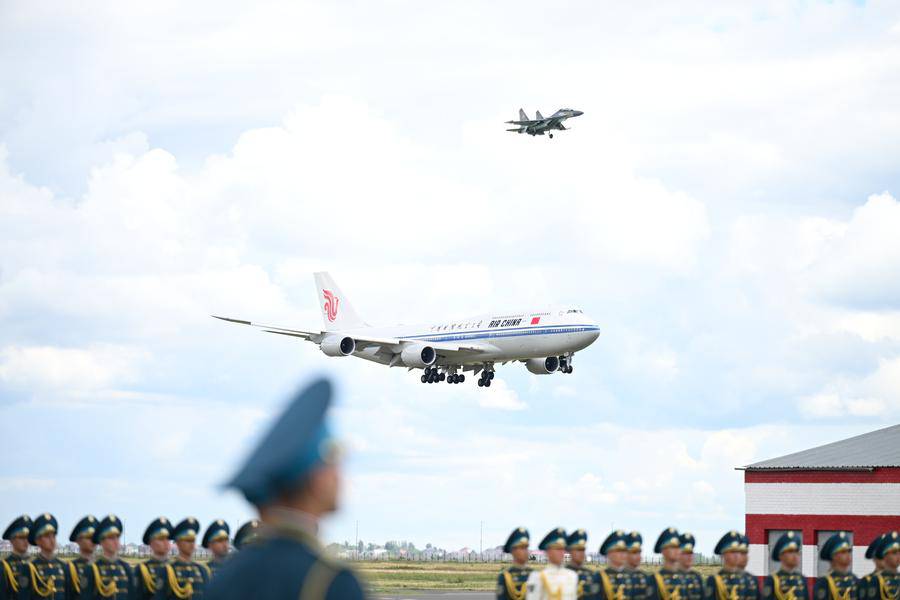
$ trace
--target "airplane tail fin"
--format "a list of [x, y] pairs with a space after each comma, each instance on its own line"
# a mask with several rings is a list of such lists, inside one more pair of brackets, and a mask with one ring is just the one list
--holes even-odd
[[519, 108], [519, 120], [522, 121], [526, 121], [530, 119], [523, 109]]
[[357, 314], [349, 301], [336, 284], [328, 272], [316, 272], [314, 276], [324, 323], [326, 331], [349, 329], [368, 326]]
[[536, 120], [543, 120], [544, 118], [541, 114], [539, 110], [537, 111], [536, 112]]

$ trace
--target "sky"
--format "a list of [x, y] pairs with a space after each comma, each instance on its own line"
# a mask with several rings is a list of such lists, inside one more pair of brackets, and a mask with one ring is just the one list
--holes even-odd
[[[900, 402], [900, 7], [890, 2], [489, 3], [475, 2], [162, 2], [6, 2], [0, 4], [0, 429], [6, 460], [0, 462], [0, 520], [52, 511], [66, 533], [84, 513], [121, 515], [130, 542], [157, 516], [227, 519], [234, 528], [254, 513], [239, 495], [221, 488], [297, 388], [319, 376], [332, 377], [340, 391], [331, 417], [348, 450], [342, 508], [322, 528], [325, 541], [406, 540], [449, 548], [498, 546], [520, 524], [538, 538], [555, 526], [587, 528], [592, 548], [613, 528], [639, 529], [651, 540], [668, 525], [693, 532], [707, 554], [724, 530], [744, 528], [742, 465], [898, 423]], [[322, 324], [311, 272], [329, 270], [368, 323], [390, 325], [562, 304], [578, 305], [602, 327], [598, 341], [575, 357], [573, 375], [534, 376], [517, 364], [500, 369], [492, 387], [422, 385], [414, 372], [324, 356], [314, 345], [213, 320], [212, 313], [307, 329]], [[503, 131], [521, 106], [530, 114], [569, 107], [585, 112], [551, 141]]]

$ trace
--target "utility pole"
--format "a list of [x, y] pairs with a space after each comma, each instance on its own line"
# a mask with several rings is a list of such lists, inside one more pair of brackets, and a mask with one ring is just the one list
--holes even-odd
[[355, 554], [354, 552], [357, 562], [359, 559], [359, 549], [358, 547], [359, 543], [358, 524], [358, 520], [356, 521], [355, 538]]
[[479, 553], [480, 559], [483, 563], [483, 521], [480, 521], [480, 548]]

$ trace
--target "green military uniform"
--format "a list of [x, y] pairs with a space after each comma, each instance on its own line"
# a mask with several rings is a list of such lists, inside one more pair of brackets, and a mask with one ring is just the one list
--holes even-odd
[[[638, 589], [643, 589], [646, 594], [646, 588], [636, 588], [634, 572], [624, 566], [617, 568], [610, 565], [594, 574], [595, 587], [597, 588], [597, 598], [604, 600], [644, 600], [645, 596], [639, 597], [636, 593]], [[618, 530], [609, 534], [600, 547], [599, 553], [604, 556], [613, 551], [628, 551], [629, 547], [628, 542], [630, 537], [625, 532]]]
[[[66, 562], [69, 587], [69, 593], [68, 597], [72, 600], [77, 600], [86, 597], [83, 592], [87, 587], [90, 568], [94, 558], [87, 558], [81, 555]], [[69, 537], [69, 542], [78, 542], [82, 537], [91, 541], [99, 521], [92, 515], [87, 515], [76, 524]]]
[[[514, 564], [501, 570], [498, 576], [496, 594], [497, 600], [524, 600], [526, 593], [526, 583], [533, 569], [528, 565]], [[511, 533], [503, 547], [504, 552], [511, 553], [514, 548], [523, 546], [527, 548], [530, 541], [529, 533], [525, 528], [519, 527]]]
[[[230, 528], [224, 520], [218, 519], [209, 526], [204, 534], [202, 541], [202, 547], [209, 549], [210, 544], [217, 541], [228, 540], [230, 535]], [[213, 575], [227, 561], [227, 556], [214, 556], [206, 563]]]
[[[82, 590], [82, 597], [92, 600], [130, 600], [134, 598], [133, 585], [133, 573], [130, 566], [123, 560], [117, 556], [107, 556], [101, 553], [89, 567], [89, 574], [86, 588]], [[97, 527], [92, 538], [95, 544], [99, 544], [108, 537], [119, 537], [124, 529], [121, 520], [112, 514], [102, 519]]]
[[[806, 578], [798, 571], [789, 571], [782, 567], [776, 572], [764, 577], [760, 596], [764, 600], [808, 600], [809, 596]], [[788, 531], [779, 538], [774, 545], [771, 554], [772, 560], [781, 562], [781, 557], [784, 552], [799, 552], [802, 547], [802, 538], [800, 532]]]
[[[65, 565], [55, 554], [56, 545], [54, 541], [53, 548], [49, 557], [42, 552], [34, 557], [29, 563], [30, 593], [28, 597], [34, 600], [44, 599], [53, 600], [66, 600], [68, 585]], [[46, 535], [56, 535], [58, 528], [58, 523], [55, 517], [48, 513], [44, 513], [33, 520], [33, 524], [28, 535], [28, 542], [32, 545], [38, 545], [38, 539]]]
[[[861, 587], [859, 578], [850, 571], [842, 572], [837, 570], [833, 567], [825, 576], [818, 577], [815, 583], [813, 595], [814, 600], [862, 600], [860, 592]], [[833, 561], [834, 554], [852, 550], [852, 545], [846, 532], [838, 532], [828, 539], [820, 551], [821, 560]]]
[[[136, 597], [140, 600], [151, 600], [161, 587], [166, 574], [166, 566], [169, 562], [168, 556], [161, 558], [152, 556], [137, 565], [135, 573], [135, 589]], [[154, 540], [168, 540], [172, 532], [172, 523], [165, 517], [158, 517], [147, 526], [142, 538], [143, 545], [150, 546]]]
[[[742, 569], [731, 569], [723, 568], [717, 573], [708, 577], [705, 589], [705, 597], [709, 600], [759, 600], [759, 588], [757, 579]], [[748, 552], [748, 544], [746, 538], [735, 531], [731, 531], [720, 539], [714, 551], [718, 555], [723, 555], [728, 552]]]
[[[30, 573], [29, 562], [27, 554], [18, 554], [14, 552], [4, 558], [0, 559], [0, 600], [27, 600], [30, 596]], [[22, 515], [11, 522], [2, 535], [3, 540], [11, 541], [15, 538], [27, 538], [33, 525], [32, 519], [26, 515]]]
[[[865, 558], [874, 561], [874, 569], [871, 573], [862, 577], [861, 585], [863, 590], [868, 590], [873, 584], [873, 580], [878, 573], [883, 569], [883, 560], [874, 558], [874, 553], [880, 543], [883, 541], [887, 534], [884, 533], [872, 540], [868, 546], [865, 554]], [[868, 592], [864, 592], [862, 596], [868, 596]]]
[[[884, 568], [869, 577], [868, 585], [864, 587], [867, 596], [860, 600], [900, 600], [900, 575], [896, 568]], [[894, 531], [882, 536], [874, 549], [873, 558], [887, 562], [888, 555], [900, 552], [900, 533]]]
[[[636, 599], [647, 599], [652, 597], [653, 593], [650, 576], [639, 567], [630, 567], [627, 569], [630, 574], [631, 578], [632, 597]], [[629, 554], [636, 554], [640, 555], [642, 551], [642, 536], [638, 531], [634, 531], [626, 535], [626, 540]]]
[[[577, 573], [578, 578], [577, 597], [586, 600], [594, 600], [599, 595], [599, 585], [594, 572], [583, 564], [578, 565], [571, 563], [566, 566]], [[572, 550], [586, 550], [587, 535], [584, 529], [578, 529], [568, 535], [566, 544], [570, 554]]]
[[[685, 600], [703, 600], [704, 592], [703, 578], [699, 571], [693, 568], [682, 570], [684, 595]], [[695, 537], [690, 533], [684, 532], [679, 535], [682, 554], [693, 554], [695, 543]]]
[[[165, 566], [165, 575], [161, 585], [154, 596], [155, 600], [200, 600], [203, 596], [205, 588], [211, 577], [211, 572], [208, 567], [193, 560], [179, 556]], [[190, 517], [185, 519], [174, 528], [173, 535], [176, 541], [196, 539], [199, 528], [199, 524], [196, 519]]]
[[[684, 574], [680, 570], [664, 564], [662, 568], [650, 577], [650, 596], [656, 600], [683, 600], [686, 594], [684, 587]], [[678, 531], [670, 527], [662, 532], [655, 543], [654, 552], [660, 554], [671, 548], [680, 549], [681, 542]]]

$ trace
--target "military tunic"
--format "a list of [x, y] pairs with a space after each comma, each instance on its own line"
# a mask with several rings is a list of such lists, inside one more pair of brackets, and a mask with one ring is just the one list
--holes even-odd
[[827, 575], [822, 577], [818, 577], [815, 583], [813, 595], [814, 600], [865, 600], [860, 593], [861, 583], [859, 579], [852, 572], [840, 573], [836, 571], [832, 571]]
[[526, 584], [526, 600], [577, 600], [578, 575], [570, 569], [552, 564], [548, 564], [544, 569], [531, 571]]
[[860, 600], [900, 600], [900, 574], [896, 571], [882, 570], [867, 577], [868, 583], [866, 590], [866, 598], [862, 598], [862, 594], [860, 594]]
[[593, 600], [598, 598], [599, 590], [599, 584], [596, 579], [594, 571], [582, 565], [578, 566], [569, 564], [568, 568], [576, 573], [578, 577], [577, 597], [586, 600]]
[[46, 598], [50, 600], [67, 600], [67, 583], [66, 567], [62, 560], [55, 557], [48, 559], [41, 555], [37, 555], [30, 561], [30, 574], [31, 582], [29, 599], [35, 600]]
[[682, 572], [684, 593], [687, 600], [703, 600], [704, 592], [703, 577], [695, 568]]
[[684, 573], [664, 567], [650, 577], [650, 597], [656, 600], [686, 600], [685, 580]]
[[91, 561], [81, 556], [69, 561], [66, 565], [67, 575], [69, 584], [68, 587], [68, 598], [75, 600], [84, 598], [84, 592], [87, 587], [90, 574], [90, 567]]
[[514, 564], [506, 568], [502, 569], [498, 575], [496, 595], [497, 600], [521, 600], [525, 598], [526, 586], [527, 579], [533, 569], [529, 566], [522, 566]]
[[350, 569], [324, 554], [314, 535], [297, 526], [284, 526], [276, 528], [269, 526], [261, 530], [258, 542], [245, 547], [218, 570], [208, 587], [205, 596], [206, 600], [285, 600], [360, 600], [365, 597], [360, 582]]
[[203, 598], [206, 587], [210, 580], [211, 572], [206, 566], [192, 560], [185, 560], [179, 557], [164, 566], [165, 571], [161, 586], [156, 590], [155, 600], [185, 600], [189, 599], [198, 600]]
[[162, 586], [166, 575], [166, 567], [168, 560], [161, 560], [155, 557], [151, 557], [138, 564], [135, 570], [135, 598], [138, 600], [151, 600]]
[[801, 573], [796, 571], [792, 572], [781, 569], [777, 573], [765, 577], [762, 584], [761, 596], [762, 600], [809, 600], [809, 594], [806, 579]]
[[647, 573], [640, 569], [627, 569], [630, 573], [632, 581], [632, 588], [633, 598], [640, 600], [647, 599], [653, 597], [654, 590], [651, 586], [651, 578]]
[[733, 571], [722, 569], [715, 575], [708, 577], [705, 592], [707, 600], [759, 600], [759, 586], [756, 578], [745, 571]]
[[[636, 589], [634, 585], [634, 571], [623, 568], [618, 570], [612, 567], [607, 568], [597, 572], [594, 575], [595, 583], [598, 589], [598, 597], [602, 600], [644, 600], [645, 596], [638, 597], [636, 594]], [[647, 593], [645, 589], [643, 593]]]
[[29, 563], [27, 555], [20, 555], [13, 553], [1, 560], [0, 567], [3, 573], [0, 573], [0, 599], [5, 600], [27, 600], [30, 596], [31, 581]]
[[214, 557], [207, 562], [207, 566], [213, 575], [225, 564], [228, 559], [226, 558], [216, 558]]
[[133, 573], [128, 564], [120, 558], [110, 559], [102, 555], [89, 565], [88, 585], [82, 592], [82, 597], [91, 600], [130, 600], [134, 599], [133, 588]]

